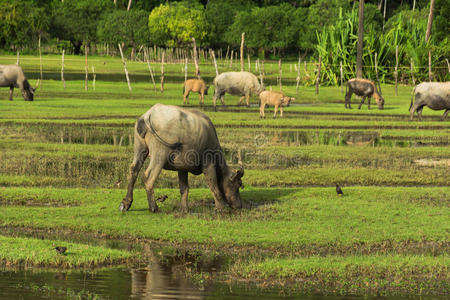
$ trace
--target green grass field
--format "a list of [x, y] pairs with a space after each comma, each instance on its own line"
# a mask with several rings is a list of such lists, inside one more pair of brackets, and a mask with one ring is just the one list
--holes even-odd
[[[55, 267], [108, 265], [135, 259], [140, 254], [124, 252], [110, 253], [108, 248], [95, 248], [84, 241], [67, 237], [80, 235], [123, 239], [132, 245], [138, 240], [153, 241], [191, 251], [198, 249], [229, 258], [216, 279], [234, 282], [252, 282], [261, 286], [274, 285], [310, 293], [341, 294], [363, 294], [444, 295], [449, 288], [449, 261], [450, 147], [450, 122], [439, 120], [443, 112], [424, 109], [424, 122], [408, 121], [412, 87], [400, 85], [397, 97], [393, 85], [382, 85], [386, 110], [368, 109], [366, 104], [358, 111], [356, 98], [352, 110], [344, 109], [344, 96], [339, 87], [321, 87], [317, 97], [313, 87], [302, 81], [297, 96], [295, 84], [296, 72], [288, 61], [283, 66], [283, 91], [296, 98], [296, 105], [285, 108], [285, 118], [271, 118], [272, 108], [266, 108], [266, 119], [260, 119], [255, 96], [250, 108], [236, 106], [239, 97], [225, 96], [226, 108], [219, 105], [216, 113], [212, 108], [213, 86], [209, 91], [203, 110], [214, 122], [229, 165], [237, 166], [237, 149], [243, 154], [245, 173], [241, 195], [248, 208], [225, 214], [215, 214], [213, 207], [213, 198], [201, 176], [190, 176], [190, 214], [181, 214], [176, 172], [163, 171], [156, 184], [156, 194], [170, 196], [155, 215], [149, 214], [142, 182], [138, 179], [134, 205], [126, 215], [119, 213], [118, 206], [125, 194], [126, 178], [132, 157], [133, 129], [135, 120], [155, 103], [182, 105], [183, 64], [166, 64], [166, 82], [164, 94], [159, 91], [159, 64], [153, 63], [158, 91], [154, 91], [146, 63], [128, 62], [133, 91], [129, 92], [120, 60], [116, 58], [89, 57], [90, 71], [93, 65], [97, 76], [94, 91], [90, 74], [89, 91], [84, 91], [84, 57], [66, 56], [66, 90], [60, 80], [60, 56], [44, 56], [44, 80], [33, 102], [25, 102], [16, 88], [13, 101], [8, 101], [9, 89], [0, 88], [0, 226], [5, 229], [0, 249], [0, 263], [6, 265], [45, 265]], [[39, 76], [39, 58], [22, 55], [21, 64], [33, 85]], [[69, 260], [47, 251], [55, 241], [68, 243], [73, 249]], [[49, 232], [46, 239], [38, 242], [32, 237], [13, 238], [11, 232], [25, 232], [34, 230]], [[266, 81], [276, 90], [277, 63], [265, 62]], [[204, 61], [200, 67], [203, 76], [210, 84], [215, 73], [213, 65]], [[219, 61], [219, 71], [238, 70], [238, 66]], [[0, 64], [15, 63], [16, 56], [0, 56]], [[334, 186], [337, 181], [343, 187], [345, 195], [337, 198]], [[7, 251], [19, 244], [25, 257]], [[190, 107], [197, 108], [198, 94], [192, 94]], [[63, 232], [63, 237], [53, 236], [50, 232]], [[312, 77], [314, 67], [308, 64], [308, 72]], [[194, 67], [189, 65], [189, 77], [193, 76]]]

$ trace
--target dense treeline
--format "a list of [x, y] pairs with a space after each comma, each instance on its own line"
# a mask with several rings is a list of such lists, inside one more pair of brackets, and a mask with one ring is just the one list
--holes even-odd
[[[292, 0], [288, 1], [274, 0], [187, 0], [181, 1], [145, 0], [0, 0], [0, 49], [7, 51], [32, 51], [36, 49], [39, 40], [59, 51], [64, 48], [66, 52], [80, 54], [83, 50], [83, 45], [87, 45], [90, 53], [95, 53], [97, 45], [108, 45], [114, 49], [120, 42], [133, 58], [137, 48], [143, 45], [176, 48], [190, 48], [193, 36], [200, 47], [239, 49], [241, 40], [241, 33], [245, 31], [245, 44], [247, 53], [262, 58], [295, 57], [299, 54], [317, 57], [321, 54], [325, 65], [337, 68], [343, 62], [345, 73], [351, 76], [355, 62], [358, 2], [354, 0]], [[448, 38], [450, 14], [450, 4], [448, 0], [436, 0], [431, 38], [429, 42], [424, 42], [429, 9], [429, 0], [365, 0], [365, 43], [364, 64], [372, 67], [374, 63], [374, 52], [378, 54], [380, 68], [392, 66], [395, 59], [395, 47], [399, 47], [400, 65], [409, 66], [412, 58], [418, 76], [428, 63], [428, 50], [432, 51], [433, 66], [438, 68], [437, 75], [447, 67], [446, 60], [450, 55], [450, 43]], [[324, 73], [324, 81], [335, 82], [338, 71], [334, 70], [330, 73]]]

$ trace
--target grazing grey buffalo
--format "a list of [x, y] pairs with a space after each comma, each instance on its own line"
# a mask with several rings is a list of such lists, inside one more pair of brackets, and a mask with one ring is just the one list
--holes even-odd
[[359, 79], [355, 78], [351, 79], [347, 82], [346, 94], [345, 99], [345, 108], [351, 109], [351, 105], [350, 100], [353, 93], [357, 95], [362, 97], [361, 103], [360, 103], [358, 108], [359, 110], [367, 97], [368, 97], [368, 109], [370, 109], [370, 105], [371, 97], [373, 97], [376, 101], [379, 109], [382, 110], [384, 107], [384, 100], [380, 93], [373, 82], [367, 79]]
[[246, 98], [246, 103], [249, 107], [249, 99], [250, 95], [259, 95], [264, 89], [254, 74], [247, 72], [226, 72], [220, 74], [216, 76], [213, 82], [215, 87], [215, 91], [213, 101], [214, 109], [216, 106], [216, 99], [220, 98], [222, 105], [225, 105], [223, 100], [225, 93], [237, 96], [241, 96], [239, 103], [240, 105], [244, 97]]
[[144, 174], [146, 192], [150, 211], [154, 212], [158, 211], [153, 192], [153, 186], [162, 169], [177, 171], [181, 196], [181, 203], [183, 211], [188, 212], [188, 172], [195, 175], [204, 174], [208, 185], [214, 197], [216, 209], [222, 210], [226, 203], [233, 208], [241, 208], [242, 206], [239, 189], [242, 185], [241, 177], [245, 174], [241, 162], [238, 170], [232, 170], [226, 163], [214, 126], [209, 118], [199, 111], [185, 109], [175, 106], [156, 104], [138, 119], [135, 125], [134, 136], [134, 156], [128, 180], [128, 190], [126, 196], [121, 203], [119, 209], [123, 212], [129, 209], [133, 201], [133, 189], [137, 176], [147, 157], [151, 158], [148, 167]]
[[13, 95], [14, 87], [20, 88], [23, 96], [26, 101], [33, 101], [34, 97], [35, 88], [32, 88], [29, 83], [21, 67], [16, 65], [0, 65], [0, 87], [10, 87], [10, 95], [9, 100], [13, 100]]
[[204, 95], [208, 95], [208, 88], [209, 88], [203, 80], [199, 79], [188, 79], [190, 80], [186, 80], [183, 87], [184, 101], [183, 103], [186, 104], [186, 100], [187, 100], [187, 104], [189, 104], [189, 95], [191, 91], [199, 93], [199, 99], [200, 105], [204, 105]]
[[424, 82], [414, 87], [414, 92], [415, 102], [413, 106], [413, 97], [411, 100], [410, 109], [410, 120], [413, 120], [414, 113], [416, 110], [420, 121], [422, 118], [422, 111], [424, 106], [428, 106], [431, 110], [445, 110], [445, 111], [441, 119], [444, 121], [450, 110], [450, 82]]

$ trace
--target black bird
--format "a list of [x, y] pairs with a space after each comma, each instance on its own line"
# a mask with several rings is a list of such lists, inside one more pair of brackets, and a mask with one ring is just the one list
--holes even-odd
[[157, 201], [162, 202], [163, 202], [169, 197], [166, 195], [164, 195], [159, 197], [158, 196]]
[[340, 186], [336, 183], [336, 191], [338, 195], [343, 195], [344, 194]]
[[58, 252], [56, 253], [63, 254], [66, 252], [67, 248], [67, 247], [58, 246], [54, 248], [54, 249]]

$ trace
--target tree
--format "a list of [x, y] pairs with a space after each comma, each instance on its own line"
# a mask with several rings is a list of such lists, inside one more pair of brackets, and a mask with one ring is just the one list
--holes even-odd
[[359, 20], [358, 27], [358, 34], [357, 53], [357, 57], [356, 61], [357, 67], [357, 73], [356, 71], [357, 78], [362, 78], [363, 76], [362, 64], [363, 48], [364, 26], [364, 0], [359, 0], [359, 11], [358, 16]]
[[79, 0], [75, 1], [55, 1], [53, 8], [52, 27], [54, 36], [70, 41], [74, 47], [75, 54], [79, 54], [83, 43], [89, 43], [96, 40], [97, 26], [102, 14], [107, 13], [114, 8], [113, 1], [107, 0]]
[[149, 28], [151, 41], [158, 45], [170, 47], [180, 47], [189, 45], [194, 37], [200, 45], [206, 42], [206, 38], [208, 33], [208, 26], [202, 6], [192, 7], [192, 3], [186, 2], [181, 2], [179, 3], [174, 3], [162, 4], [158, 7], [153, 9], [148, 19], [148, 26]]
[[206, 6], [205, 15], [207, 21], [210, 26], [209, 43], [211, 46], [219, 48], [220, 47], [226, 47], [227, 43], [225, 38], [225, 34], [233, 23], [237, 14], [240, 12], [249, 12], [256, 6], [252, 1], [232, 0], [228, 1], [218, 0], [209, 0]]
[[0, 0], [0, 48], [12, 48], [14, 49], [33, 45], [39, 36], [47, 32], [49, 25], [49, 18], [44, 8], [35, 6], [34, 1], [4, 0]]
[[234, 22], [225, 36], [228, 43], [236, 46], [240, 45], [241, 33], [245, 32], [247, 48], [259, 49], [263, 53], [267, 50], [272, 49], [273, 51], [287, 48], [293, 43], [295, 33], [297, 29], [293, 27], [293, 20], [294, 8], [288, 4], [283, 4], [279, 6], [270, 6], [261, 8], [257, 7], [253, 8], [250, 12], [240, 12], [236, 17]]
[[[116, 45], [120, 43], [124, 43], [125, 47], [130, 46], [134, 49], [141, 45], [148, 44], [150, 41], [150, 35], [148, 27], [148, 14], [146, 11], [137, 9], [131, 9], [130, 11], [120, 10], [115, 10], [103, 15], [103, 16], [98, 25], [97, 32], [98, 38], [103, 41]], [[134, 59], [134, 53], [132, 53], [132, 59]]]

